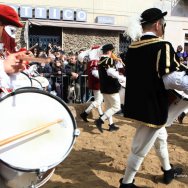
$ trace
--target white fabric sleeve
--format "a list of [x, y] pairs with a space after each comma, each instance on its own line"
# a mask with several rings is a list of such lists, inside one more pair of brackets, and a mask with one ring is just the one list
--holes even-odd
[[126, 78], [122, 75], [120, 75], [118, 71], [116, 69], [112, 68], [108, 68], [107, 71], [107, 75], [112, 77], [118, 79], [119, 82], [125, 82], [126, 80]]
[[108, 68], [107, 71], [107, 75], [113, 77], [113, 78], [117, 78], [117, 80], [119, 76], [120, 76], [118, 71], [114, 68]]
[[9, 88], [10, 84], [10, 79], [7, 73], [5, 72], [4, 67], [3, 61], [5, 60], [0, 60], [0, 87], [5, 88]]
[[91, 72], [93, 76], [99, 79], [99, 75], [98, 70], [92, 70], [92, 72]]
[[187, 95], [188, 93], [188, 76], [185, 71], [177, 72], [179, 71], [175, 71], [169, 74], [167, 74], [162, 77], [163, 79], [164, 84], [166, 89], [175, 89], [180, 91], [184, 91]]

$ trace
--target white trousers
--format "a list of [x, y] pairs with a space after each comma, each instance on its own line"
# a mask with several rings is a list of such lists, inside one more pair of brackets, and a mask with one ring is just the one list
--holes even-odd
[[134, 137], [132, 142], [131, 153], [130, 153], [128, 158], [127, 165], [124, 176], [123, 181], [124, 184], [128, 183], [132, 183], [135, 176], [137, 172], [145, 157], [153, 146], [154, 146], [156, 153], [160, 160], [162, 166], [164, 170], [168, 170], [171, 169], [170, 163], [169, 161], [169, 157], [167, 145], [167, 132], [165, 127], [163, 127], [159, 129], [152, 128], [142, 125], [137, 128], [137, 129]]
[[103, 116], [100, 118], [104, 121], [112, 116], [121, 109], [121, 106], [120, 97], [119, 93], [109, 94], [104, 94], [103, 92], [104, 101], [106, 109], [106, 111], [105, 111]]
[[95, 100], [91, 103], [97, 108], [99, 106], [101, 106], [103, 101], [103, 96], [101, 92], [99, 91], [101, 90], [93, 90], [94, 98]]
[[90, 112], [93, 108], [97, 108], [100, 115], [104, 114], [103, 113], [102, 109], [103, 97], [102, 92], [101, 94], [100, 90], [93, 90], [94, 97], [94, 101], [90, 104], [90, 106], [84, 111], [89, 114]]

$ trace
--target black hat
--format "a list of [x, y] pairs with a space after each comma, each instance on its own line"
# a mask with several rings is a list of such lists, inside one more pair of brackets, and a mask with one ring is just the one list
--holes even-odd
[[160, 9], [156, 8], [152, 8], [145, 10], [141, 15], [141, 24], [151, 23], [162, 18], [167, 15], [167, 12], [162, 12]]
[[114, 46], [111, 44], [106, 44], [104, 45], [103, 45], [101, 50], [104, 52], [105, 52], [109, 51], [114, 50]]

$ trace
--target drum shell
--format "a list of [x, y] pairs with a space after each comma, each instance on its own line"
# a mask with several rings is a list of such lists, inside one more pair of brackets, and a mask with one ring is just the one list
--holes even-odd
[[[20, 88], [20, 89], [13, 92], [1, 99], [0, 104], [0, 111], [2, 116], [6, 116], [7, 111], [14, 116], [12, 122], [13, 123], [7, 122], [7, 127], [11, 129], [9, 130], [7, 129], [8, 134], [12, 133], [10, 130], [12, 130], [15, 136], [14, 130], [12, 127], [16, 128], [20, 126], [27, 127], [28, 125], [24, 125], [22, 121], [22, 116], [18, 115], [24, 113], [26, 117], [23, 116], [24, 121], [28, 122], [28, 118], [32, 121], [32, 119], [36, 119], [40, 120], [37, 124], [42, 121], [49, 118], [53, 113], [58, 114], [63, 118], [64, 125], [60, 126], [57, 130], [53, 126], [44, 132], [39, 134], [38, 136], [34, 135], [24, 140], [19, 141], [15, 143], [10, 143], [10, 145], [0, 146], [0, 174], [5, 180], [7, 184], [13, 188], [24, 188], [29, 186], [33, 183], [38, 187], [49, 179], [52, 174], [53, 169], [67, 157], [71, 150], [75, 141], [75, 137], [79, 135], [77, 128], [75, 120], [71, 112], [68, 107], [60, 98], [50, 94], [50, 93], [37, 89], [24, 89]], [[51, 110], [47, 108], [48, 101], [53, 104], [59, 106], [57, 109], [51, 109]], [[36, 114], [34, 111], [36, 104], [36, 109], [40, 108], [40, 106], [37, 106], [38, 102], [37, 100], [39, 100], [44, 108], [45, 109], [41, 108], [41, 115], [39, 110]], [[33, 141], [37, 143], [37, 144], [32, 151], [30, 146], [28, 144]], [[28, 117], [26, 115], [27, 114], [26, 109], [27, 105], [30, 106], [29, 113]], [[4, 126], [0, 126], [0, 131], [3, 132], [6, 130]], [[1, 140], [7, 137], [1, 134], [0, 140]], [[3, 125], [5, 124], [6, 118], [2, 118]], [[20, 186], [20, 181], [25, 183], [25, 185]], [[55, 141], [56, 137], [61, 142], [59, 143]], [[18, 151], [19, 147], [23, 148], [20, 153]], [[19, 106], [23, 107], [23, 110], [20, 111]], [[29, 155], [30, 149], [33, 154]], [[28, 164], [33, 162], [34, 166]], [[60, 148], [54, 149], [59, 145]], [[18, 111], [20, 113], [14, 115]], [[65, 135], [69, 135], [67, 139]], [[49, 145], [52, 141], [53, 145]], [[49, 137], [44, 138], [49, 134]], [[51, 158], [49, 163], [48, 158]], [[22, 160], [25, 161], [22, 165]], [[5, 106], [8, 106], [6, 110]], [[62, 129], [62, 132], [58, 131]], [[9, 138], [12, 135], [8, 135]], [[45, 138], [46, 141], [42, 139]], [[57, 116], [55, 115], [53, 118]], [[60, 133], [58, 136], [58, 132]]]
[[12, 88], [15, 90], [19, 88], [26, 87], [30, 87], [32, 86], [32, 82], [29, 76], [24, 72], [19, 72], [21, 73], [12, 74], [10, 77]]
[[55, 168], [49, 169], [45, 172], [41, 173], [35, 172], [26, 172], [15, 169], [6, 164], [1, 161], [0, 164], [0, 169], [2, 180], [1, 180], [5, 187], [6, 188], [18, 188], [23, 187], [21, 188], [26, 188], [34, 186], [36, 188], [38, 188], [45, 184], [51, 177], [53, 174], [55, 170]]
[[169, 102], [168, 118], [166, 123], [166, 127], [167, 127], [171, 126], [176, 118], [184, 111], [188, 108], [188, 99], [184, 97], [187, 95], [183, 94], [181, 96], [181, 93], [175, 90], [169, 90], [168, 94]]

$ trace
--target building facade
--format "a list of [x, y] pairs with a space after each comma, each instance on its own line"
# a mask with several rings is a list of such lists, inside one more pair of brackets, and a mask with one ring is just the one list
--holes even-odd
[[166, 19], [167, 24], [165, 36], [165, 39], [170, 41], [175, 48], [180, 44], [186, 48], [187, 50], [188, 46], [188, 4], [186, 0], [145, 0], [143, 3], [143, 0], [97, 0], [71, 0], [65, 1], [61, 0], [43, 0], [39, 1], [31, 0], [8, 0], [0, 2], [1, 3], [10, 5], [17, 10], [25, 26], [22, 30], [19, 30], [17, 37], [17, 41], [18, 45], [27, 47], [28, 48], [32, 46], [37, 42], [41, 48], [45, 48], [49, 42], [61, 45], [65, 51], [77, 51], [83, 48], [88, 48], [95, 44], [100, 45], [106, 43], [113, 43], [115, 46], [117, 51], [121, 52], [126, 50], [128, 43], [127, 39], [123, 34], [127, 27], [128, 23], [130, 17], [136, 14], [140, 14], [145, 8], [156, 7], [168, 12]]

